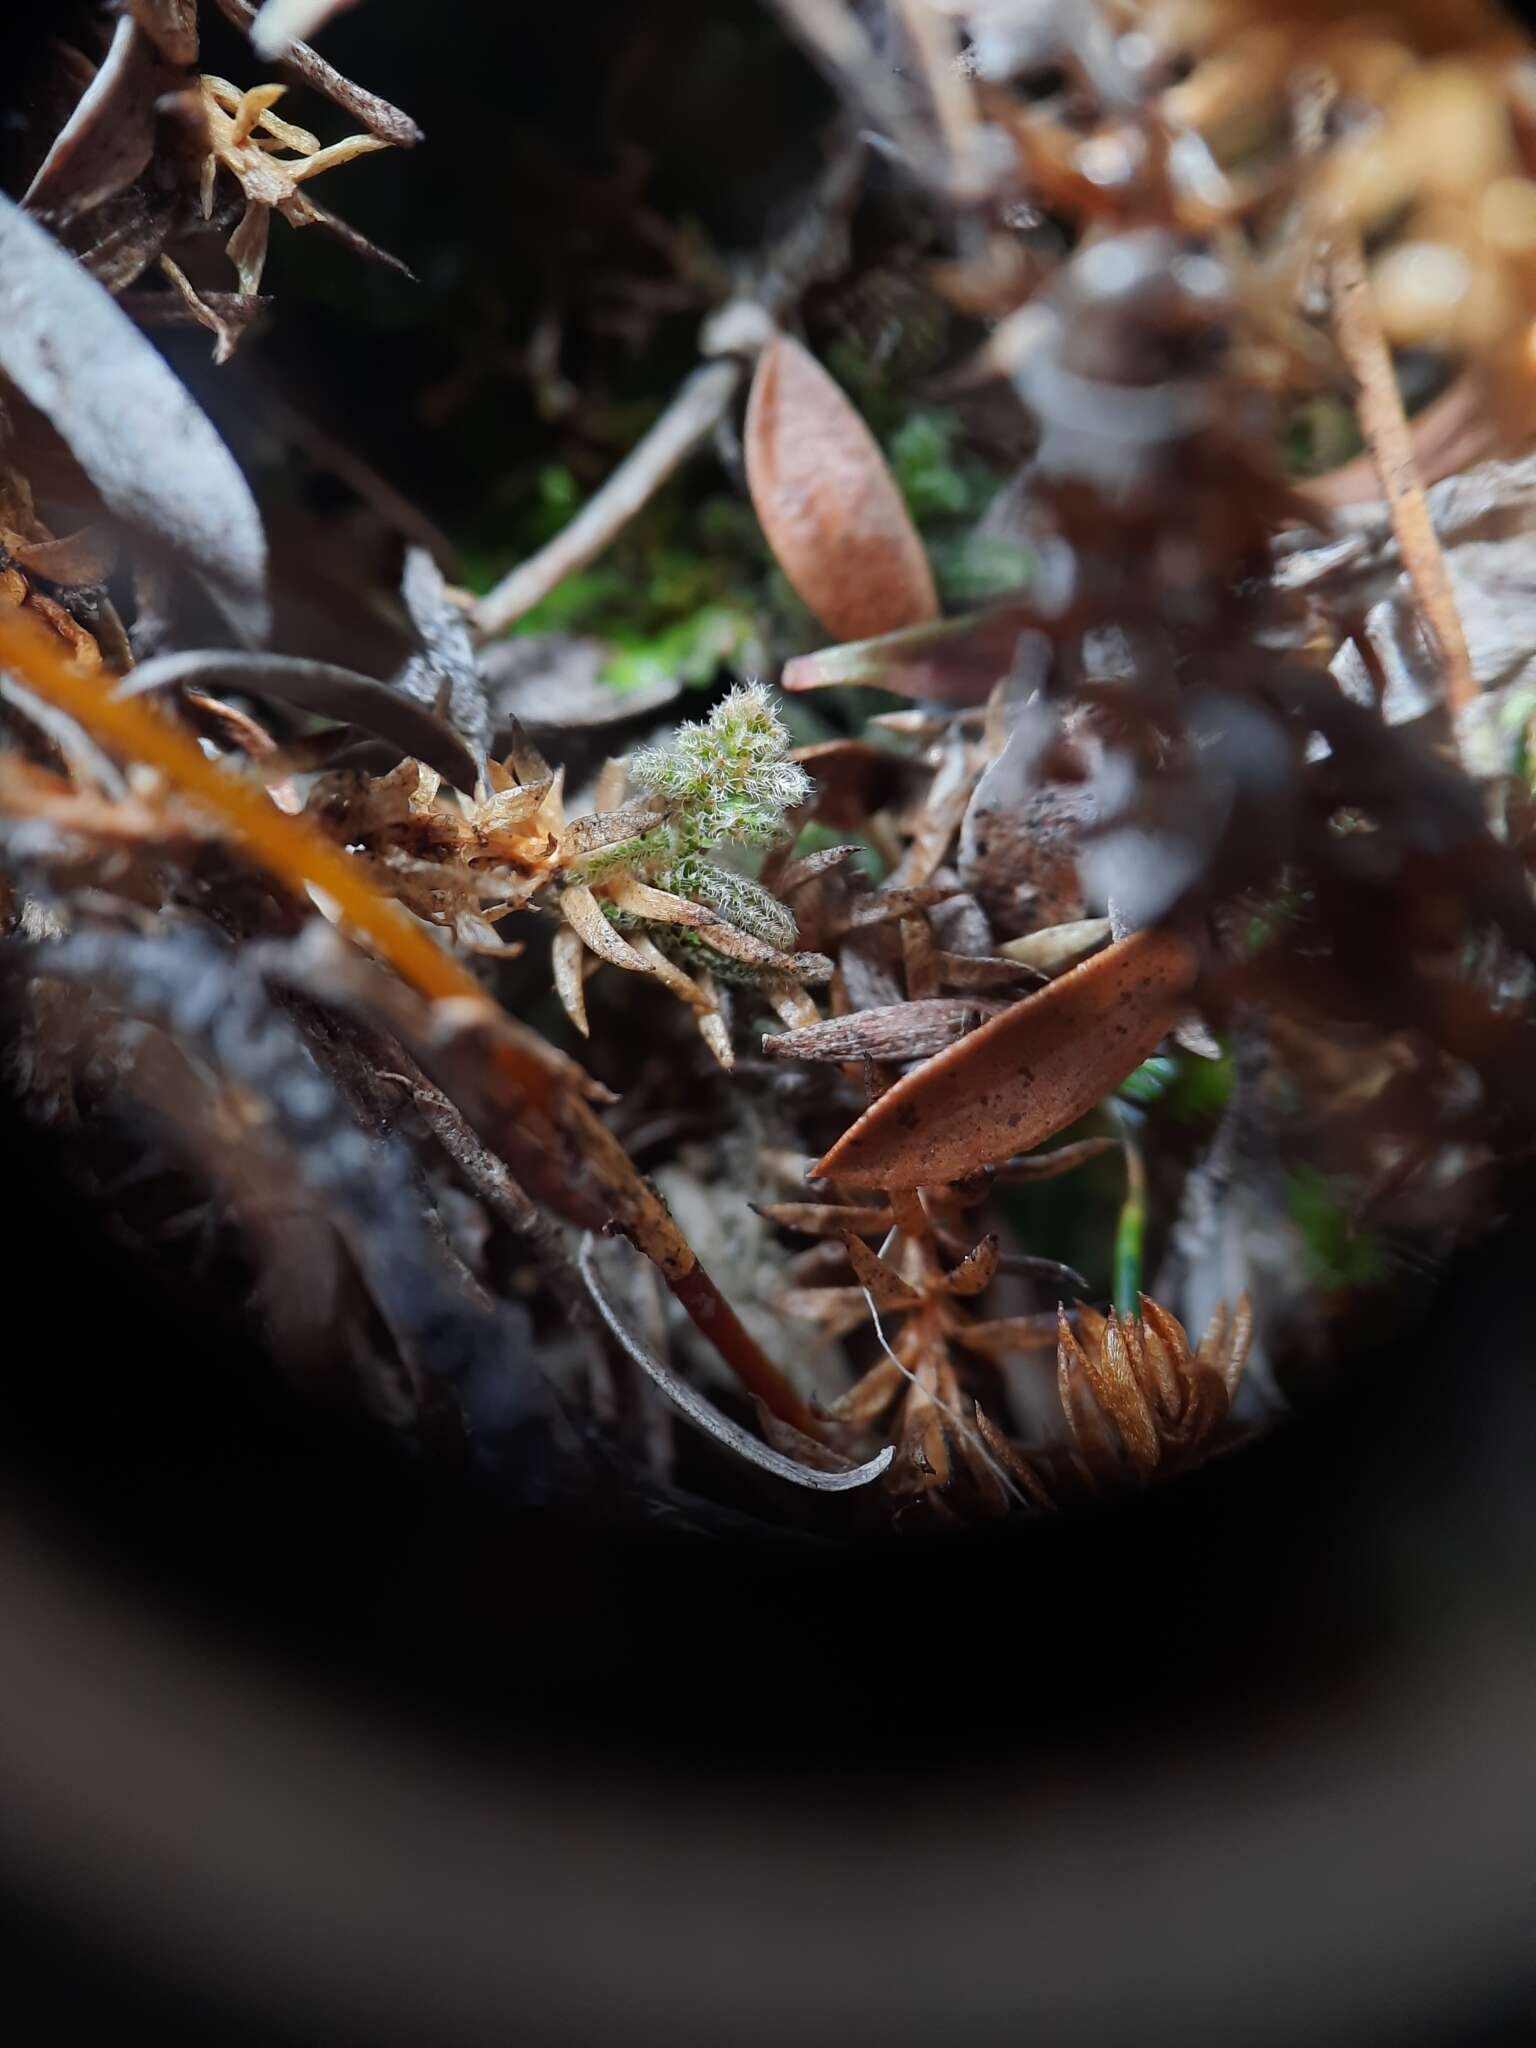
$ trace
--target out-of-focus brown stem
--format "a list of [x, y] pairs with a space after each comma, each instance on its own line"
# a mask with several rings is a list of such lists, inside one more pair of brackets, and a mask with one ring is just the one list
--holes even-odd
[[1328, 264], [1335, 337], [1358, 386], [1357, 401], [1361, 432], [1377, 469], [1400, 551], [1424, 619], [1443, 659], [1446, 704], [1454, 721], [1468, 709], [1478, 694], [1455, 596], [1428, 507], [1390, 353], [1375, 304], [1357, 230], [1343, 230]]

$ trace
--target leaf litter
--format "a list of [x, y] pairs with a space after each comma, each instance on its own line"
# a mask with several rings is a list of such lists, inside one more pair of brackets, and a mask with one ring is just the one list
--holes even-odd
[[[279, 1370], [341, 1360], [359, 1406], [423, 1445], [456, 1434], [520, 1498], [570, 1496], [618, 1468], [639, 1500], [769, 1498], [782, 1521], [840, 1530], [1052, 1514], [1163, 1481], [1251, 1439], [1343, 1363], [1358, 1317], [1494, 1221], [1536, 1121], [1528, 1032], [1536, 977], [1536, 645], [1517, 594], [1532, 584], [1536, 168], [1516, 41], [1471, 15], [1353, 35], [1282, 6], [1258, 46], [1240, 6], [779, 8], [843, 106], [823, 170], [747, 261], [725, 262], [627, 186], [600, 201], [644, 242], [649, 266], [548, 295], [523, 346], [455, 337], [537, 391], [537, 433], [582, 451], [585, 503], [535, 439], [559, 521], [521, 521], [514, 471], [484, 516], [520, 536], [470, 576], [392, 481], [341, 455], [363, 512], [309, 524], [218, 430], [153, 338], [189, 322], [214, 336], [214, 377], [238, 376], [304, 281], [267, 289], [272, 215], [383, 261], [380, 293], [436, 295], [311, 197], [318, 176], [423, 140], [417, 124], [312, 50], [337, 6], [217, 0], [256, 82], [206, 72], [194, 0], [140, 0], [47, 54], [12, 198], [0, 194], [0, 961], [24, 1112], [57, 1135], [83, 1190], [111, 1119], [150, 1105], [174, 1171], [215, 1215]], [[615, 689], [603, 636], [616, 562], [751, 617], [759, 674], [673, 662]], [[697, 327], [697, 366], [639, 413], [603, 415], [603, 355], [685, 315]], [[162, 1217], [124, 1197], [113, 1223], [168, 1272]], [[308, 1250], [273, 1209], [288, 1162]], [[617, 1234], [648, 1262], [622, 1269], [596, 1241]], [[344, 571], [332, 596], [305, 533]], [[452, 417], [454, 377], [420, 416]], [[473, 250], [477, 194], [452, 229]]]

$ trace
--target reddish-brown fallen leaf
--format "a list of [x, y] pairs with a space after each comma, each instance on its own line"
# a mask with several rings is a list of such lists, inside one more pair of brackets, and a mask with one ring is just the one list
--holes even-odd
[[1182, 1015], [1198, 968], [1194, 947], [1176, 934], [1154, 929], [1134, 934], [1009, 1008], [895, 1084], [857, 1120], [814, 1169], [815, 1174], [855, 1188], [947, 1183], [1044, 1143], [1109, 1094], [1152, 1051]]
[[750, 496], [775, 558], [795, 590], [831, 633], [843, 639], [868, 638], [937, 618], [937, 597], [927, 558], [894, 479], [870, 431], [836, 383], [799, 342], [780, 334], [762, 352], [755, 372], [745, 421], [744, 450]]

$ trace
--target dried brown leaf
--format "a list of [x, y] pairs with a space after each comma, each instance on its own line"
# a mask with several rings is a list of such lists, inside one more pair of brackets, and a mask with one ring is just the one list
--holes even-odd
[[1085, 1139], [1041, 1153], [1011, 1159], [996, 1169], [996, 1180], [1005, 1184], [1029, 1184], [1046, 1181], [1072, 1171], [1106, 1153], [1120, 1149], [1120, 1139], [1109, 1134]]
[[604, 961], [628, 971], [651, 975], [652, 968], [628, 943], [604, 914], [593, 892], [583, 884], [571, 881], [560, 891], [559, 902], [561, 915], [591, 951]]
[[923, 1058], [945, 1049], [979, 1022], [983, 1012], [977, 1002], [962, 998], [936, 998], [920, 1002], [905, 1002], [826, 1019], [805, 1028], [763, 1035], [762, 1050], [768, 1056], [831, 1063], [860, 1059], [895, 1061]]
[[842, 1237], [851, 1232], [861, 1235], [884, 1233], [891, 1225], [891, 1213], [883, 1207], [796, 1202], [752, 1205], [756, 1213], [781, 1227], [816, 1237]]
[[830, 1339], [844, 1336], [868, 1319], [869, 1305], [862, 1287], [793, 1287], [781, 1290], [775, 1304], [786, 1314], [817, 1325]]
[[1020, 985], [1036, 978], [1033, 971], [1010, 960], [988, 956], [972, 956], [936, 950], [932, 955], [933, 968], [940, 986], [994, 992], [1005, 990], [1017, 991]]
[[556, 990], [566, 1014], [575, 1028], [584, 1039], [590, 1035], [584, 992], [584, 971], [585, 951], [579, 932], [571, 925], [563, 925], [555, 932], [552, 948], [552, 971]]
[[751, 499], [775, 557], [795, 590], [829, 630], [842, 639], [860, 639], [935, 619], [938, 600], [925, 554], [893, 477], [871, 433], [840, 388], [799, 342], [779, 334], [758, 358], [746, 415], [744, 450]]
[[819, 1163], [815, 1174], [857, 1187], [945, 1183], [1046, 1141], [1113, 1091], [1153, 1050], [1180, 1016], [1197, 972], [1197, 955], [1188, 941], [1167, 931], [1138, 932], [1009, 1008], [897, 1083], [853, 1125]]
[[982, 1238], [949, 1273], [946, 1280], [948, 1291], [956, 1297], [974, 1297], [985, 1291], [997, 1273], [1000, 1256], [999, 1240], [995, 1231]]
[[985, 1322], [957, 1321], [952, 1333], [953, 1341], [965, 1348], [995, 1361], [1017, 1354], [1055, 1349], [1058, 1341], [1057, 1317], [1053, 1314], [1042, 1314], [1000, 1318]]
[[884, 1310], [910, 1309], [919, 1305], [922, 1297], [896, 1270], [865, 1244], [861, 1238], [851, 1232], [842, 1234], [842, 1240], [851, 1266], [862, 1288], [867, 1290], [877, 1309]]
[[1112, 934], [1109, 918], [1096, 918], [1073, 921], [1041, 929], [1026, 936], [1007, 941], [997, 949], [1006, 958], [1046, 975], [1055, 975], [1075, 965], [1109, 941]]

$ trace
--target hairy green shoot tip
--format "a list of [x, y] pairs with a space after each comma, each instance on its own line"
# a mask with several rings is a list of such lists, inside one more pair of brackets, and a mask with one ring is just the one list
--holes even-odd
[[738, 686], [714, 708], [707, 720], [681, 726], [670, 747], [640, 749], [631, 762], [631, 779], [638, 789], [667, 798], [675, 806], [669, 824], [673, 853], [680, 859], [725, 844], [767, 846], [784, 837], [786, 814], [810, 795], [812, 784], [803, 770], [788, 758], [789, 735], [763, 686], [755, 682]]

